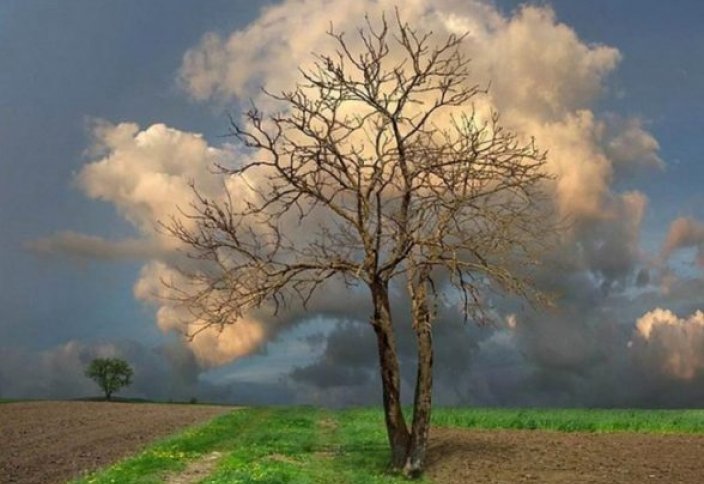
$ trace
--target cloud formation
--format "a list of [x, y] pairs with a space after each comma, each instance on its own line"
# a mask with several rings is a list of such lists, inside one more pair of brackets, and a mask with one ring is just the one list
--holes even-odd
[[664, 161], [658, 156], [659, 144], [653, 136], [644, 129], [642, 121], [637, 118], [623, 119], [613, 116], [607, 121], [608, 131], [611, 135], [605, 146], [606, 153], [613, 162], [617, 176], [626, 178], [639, 169], [657, 169], [662, 170], [666, 167]]
[[662, 372], [682, 380], [691, 380], [697, 375], [701, 376], [704, 372], [704, 312], [698, 311], [688, 317], [680, 318], [671, 311], [657, 308], [639, 318], [636, 325], [636, 335], [640, 340], [638, 348], [652, 360]]
[[136, 123], [122, 123], [115, 125], [102, 121], [96, 123], [92, 130], [93, 144], [88, 153], [98, 157], [83, 167], [77, 176], [77, 183], [89, 197], [111, 203], [118, 209], [119, 213], [145, 235], [156, 237], [165, 244], [174, 243], [169, 237], [159, 237], [158, 223], [178, 214], [179, 207], [185, 210], [194, 197], [190, 182], [197, 182], [198, 188], [206, 195], [218, 191], [222, 181], [211, 171], [216, 163], [224, 163], [231, 155], [225, 149], [210, 147], [201, 135], [177, 130], [161, 124], [155, 124], [142, 131]]
[[[635, 322], [616, 307], [631, 286], [645, 288], [651, 282], [639, 238], [648, 198], [637, 190], [617, 192], [613, 182], [632, 176], [636, 171], [664, 169], [657, 141], [639, 118], [624, 118], [611, 114], [600, 118], [592, 107], [607, 90], [606, 80], [622, 58], [617, 48], [583, 42], [570, 27], [559, 22], [549, 7], [528, 6], [506, 16], [486, 2], [418, 1], [405, 5], [401, 15], [410, 24], [439, 35], [469, 33], [462, 48], [471, 60], [472, 81], [491, 88], [478, 109], [498, 109], [506, 126], [535, 137], [537, 144], [549, 151], [549, 169], [558, 176], [553, 194], [556, 207], [571, 222], [560, 249], [546, 259], [545, 268], [534, 275], [541, 287], [558, 294], [558, 310], [553, 314], [519, 315], [513, 329], [486, 330], [477, 351], [464, 353], [447, 342], [438, 342], [439, 352], [448, 358], [448, 367], [458, 370], [456, 377], [472, 383], [465, 391], [465, 399], [494, 404], [508, 404], [520, 390], [526, 392], [525, 404], [615, 404], [622, 402], [637, 404], [643, 398], [646, 378], [631, 366], [626, 347]], [[267, 105], [256, 90], [261, 83], [273, 92], [291, 86], [297, 78], [293, 67], [310, 65], [310, 53], [326, 49], [330, 44], [323, 34], [331, 20], [337, 31], [353, 33], [365, 11], [374, 19], [380, 11], [392, 12], [392, 2], [329, 2], [323, 16], [318, 3], [290, 0], [265, 10], [257, 21], [225, 38], [211, 33], [185, 55], [180, 77], [187, 91], [196, 99], [252, 98]], [[330, 385], [346, 399], [368, 387], [362, 377], [375, 367], [372, 354], [360, 362], [361, 354], [350, 355], [344, 348], [374, 344], [364, 330], [348, 323], [331, 334], [320, 363], [293, 371], [292, 379], [316, 384], [330, 397]], [[624, 394], [615, 378], [634, 374], [641, 375], [631, 391]], [[401, 337], [402, 352], [412, 355], [412, 339]], [[469, 360], [473, 368], [462, 366]]]
[[201, 331], [202, 323], [177, 302], [178, 292], [166, 286], [164, 282], [183, 281], [178, 269], [194, 263], [182, 254], [178, 255], [179, 244], [163, 230], [158, 228], [160, 223], [168, 223], [172, 216], [188, 222], [181, 214], [189, 211], [196, 198], [192, 183], [203, 196], [217, 196], [223, 193], [225, 181], [213, 173], [215, 165], [226, 163], [234, 154], [225, 148], [211, 148], [200, 135], [180, 131], [161, 124], [153, 125], [143, 130], [131, 122], [114, 125], [99, 123], [94, 130], [95, 144], [91, 152], [102, 157], [87, 164], [79, 173], [77, 178], [80, 185], [89, 196], [112, 203], [124, 217], [136, 227], [147, 241], [162, 248], [162, 257], [156, 257], [145, 265], [135, 286], [134, 293], [137, 298], [157, 305], [157, 324], [163, 332], [174, 332], [188, 336], [200, 332], [190, 343], [190, 347], [200, 362], [206, 365], [218, 365], [252, 353], [271, 335], [271, 330], [263, 320], [241, 320], [220, 330], [214, 328]]
[[30, 241], [25, 244], [26, 248], [38, 254], [51, 255], [59, 254], [80, 259], [117, 261], [124, 260], [147, 260], [158, 256], [163, 253], [163, 248], [153, 240], [147, 239], [125, 239], [117, 241], [112, 241], [99, 237], [68, 231], [62, 231], [47, 237]]
[[[558, 176], [551, 190], [553, 204], [569, 223], [560, 245], [533, 276], [540, 288], [557, 294], [557, 310], [537, 315], [511, 301], [500, 301], [496, 314], [512, 323], [505, 326], [480, 329], [459, 324], [459, 315], [449, 307], [436, 325], [439, 399], [447, 403], [637, 405], [650, 398], [654, 389], [682, 380], [699, 356], [692, 356], [656, 378], [644, 362], [659, 360], [699, 334], [690, 319], [651, 314], [652, 282], [638, 237], [649, 202], [638, 190], [619, 191], [615, 184], [638, 171], [664, 169], [657, 141], [640, 118], [597, 113], [596, 104], [608, 91], [608, 79], [622, 57], [615, 47], [584, 42], [572, 28], [560, 22], [548, 6], [526, 6], [506, 15], [489, 3], [476, 0], [414, 0], [403, 4], [402, 20], [441, 39], [450, 34], [468, 34], [461, 48], [471, 60], [471, 82], [491, 89], [475, 101], [478, 112], [499, 111], [504, 124], [549, 151], [549, 170]], [[194, 200], [190, 180], [206, 195], [218, 198], [226, 185], [239, 203], [251, 195], [245, 186], [212, 174], [213, 162], [242, 162], [244, 155], [227, 146], [210, 146], [202, 136], [158, 124], [142, 129], [135, 123], [96, 123], [90, 161], [76, 179], [88, 196], [111, 203], [137, 229], [147, 247], [154, 249], [133, 290], [137, 298], [157, 305], [157, 324], [165, 332], [193, 332], [200, 322], [168, 298], [175, 296], [162, 282], [179, 279], [178, 266], [194, 263], [173, 254], [180, 247], [155, 227]], [[291, 88], [299, 79], [298, 68], [313, 63], [311, 52], [328, 52], [334, 43], [325, 33], [331, 21], [337, 31], [349, 33], [350, 45], [367, 12], [374, 22], [382, 11], [392, 20], [395, 3], [389, 0], [350, 2], [339, 0], [288, 0], [264, 9], [259, 18], [246, 27], [227, 35], [208, 33], [185, 54], [179, 76], [182, 86], [193, 99], [213, 102], [254, 100], [265, 109], [275, 107], [259, 91], [262, 85], [272, 92]], [[365, 324], [369, 310], [365, 296], [334, 285], [305, 312], [295, 307], [275, 318], [261, 311], [224, 328], [199, 334], [189, 346], [200, 366], [217, 366], [253, 353], [286, 327], [317, 315], [341, 321], [330, 335], [310, 344], [326, 345], [321, 361], [293, 370], [289, 380], [308, 389], [317, 403], [367, 403], [377, 395], [376, 357], [373, 336]], [[66, 232], [31, 244], [35, 250], [126, 257], [141, 254], [139, 241], [110, 242]], [[696, 247], [703, 262], [704, 227], [690, 218], [674, 221], [662, 252], [664, 259], [680, 248]], [[405, 379], [413, 380], [413, 339], [406, 327], [399, 336]], [[679, 280], [670, 295], [658, 295], [660, 305], [697, 304]], [[627, 390], [618, 381], [627, 378], [635, 383]], [[644, 293], [643, 297], [631, 297], [634, 286]], [[400, 314], [397, 319], [403, 328], [408, 315]], [[645, 337], [643, 320], [653, 328]], [[400, 295], [394, 305], [405, 307]], [[292, 236], [301, 236], [291, 224]]]
[[[472, 82], [491, 87], [487, 96], [477, 100], [479, 109], [500, 111], [505, 124], [519, 132], [535, 137], [539, 145], [549, 151], [549, 169], [557, 175], [554, 197], [556, 205], [563, 215], [570, 217], [572, 228], [556, 258], [561, 267], [558, 274], [537, 274], [549, 286], [572, 289], [565, 280], [587, 272], [599, 291], [608, 290], [614, 282], [624, 283], [634, 272], [639, 262], [638, 234], [647, 202], [643, 194], [635, 191], [616, 193], [611, 186], [617, 166], [642, 163], [644, 159], [657, 159], [658, 145], [637, 119], [627, 119], [617, 123], [599, 119], [590, 108], [605, 90], [605, 80], [621, 59], [616, 48], [584, 43], [572, 29], [557, 20], [549, 7], [523, 7], [507, 17], [486, 2], [418, 1], [404, 5], [403, 20], [425, 31], [431, 30], [440, 38], [445, 35], [469, 33], [462, 48], [471, 61]], [[312, 65], [311, 52], [325, 52], [334, 45], [326, 33], [331, 21], [338, 32], [355, 32], [367, 12], [373, 20], [382, 12], [393, 18], [393, 2], [329, 2], [328, 8], [321, 9], [318, 2], [290, 0], [266, 9], [257, 20], [244, 29], [225, 37], [210, 33], [195, 47], [186, 53], [180, 75], [183, 86], [196, 99], [244, 99], [250, 97], [267, 107], [267, 103], [258, 88], [262, 85], [272, 92], [292, 87], [298, 80], [298, 67]], [[585, 296], [563, 293], [561, 303], [569, 308]], [[351, 34], [351, 46], [356, 42]]]
[[[419, 1], [404, 4], [402, 12], [403, 20], [424, 31], [433, 31], [439, 39], [448, 34], [469, 34], [463, 45], [463, 52], [471, 59], [472, 83], [491, 87], [487, 97], [476, 102], [502, 113], [504, 124], [537, 138], [540, 147], [550, 151], [549, 169], [559, 176], [557, 192], [563, 213], [598, 216], [609, 196], [608, 188], [613, 172], [613, 163], [605, 154], [604, 137], [605, 123], [597, 119], [589, 109], [603, 91], [605, 79], [618, 63], [620, 55], [617, 49], [600, 45], [589, 45], [581, 41], [573, 30], [557, 21], [553, 11], [546, 7], [524, 7], [507, 17], [485, 2]], [[335, 46], [326, 34], [331, 22], [337, 32], [347, 32], [352, 46], [357, 45], [353, 34], [363, 21], [364, 13], [377, 20], [383, 11], [391, 19], [395, 5], [392, 1], [358, 2], [329, 1], [328, 8], [321, 9], [319, 2], [290, 0], [264, 10], [260, 18], [241, 31], [236, 31], [225, 39], [208, 33], [199, 45], [185, 53], [181, 74], [183, 86], [195, 99], [252, 98], [266, 107], [267, 101], [258, 88], [263, 85], [272, 92], [290, 88], [299, 80], [297, 67], [312, 65], [311, 52], [330, 51]], [[657, 144], [644, 145], [640, 142], [638, 150], [624, 139], [621, 150], [639, 151], [640, 156], [622, 157], [622, 163], [655, 155]], [[629, 119], [621, 131], [622, 138], [639, 123]], [[649, 134], [640, 130], [641, 137]]]
[[681, 249], [694, 248], [696, 251], [696, 262], [700, 267], [704, 268], [704, 224], [692, 218], [684, 217], [680, 217], [673, 221], [670, 226], [666, 239], [661, 250], [661, 258], [666, 261], [676, 251]]

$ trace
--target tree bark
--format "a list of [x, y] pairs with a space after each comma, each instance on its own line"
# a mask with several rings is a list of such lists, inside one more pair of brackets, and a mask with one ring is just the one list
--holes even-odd
[[394, 333], [391, 319], [388, 288], [388, 283], [376, 282], [371, 287], [374, 304], [374, 314], [372, 322], [377, 338], [383, 394], [384, 411], [387, 433], [392, 453], [391, 466], [399, 471], [405, 464], [410, 435], [403, 414], [400, 395], [400, 370]]
[[412, 427], [403, 470], [404, 475], [413, 478], [419, 477], [424, 470], [430, 424], [432, 395], [432, 372], [433, 356], [432, 337], [431, 314], [428, 307], [426, 283], [424, 281], [411, 290], [412, 304], [413, 327], [416, 334], [418, 359], [417, 368], [417, 376], [415, 389]]

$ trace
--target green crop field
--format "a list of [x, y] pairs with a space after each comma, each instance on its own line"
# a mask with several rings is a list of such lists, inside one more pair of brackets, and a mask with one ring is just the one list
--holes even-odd
[[[218, 451], [221, 456], [207, 478], [198, 482], [211, 483], [309, 483], [329, 482], [352, 483], [400, 483], [406, 480], [386, 472], [388, 456], [382, 412], [377, 409], [359, 409], [335, 411], [309, 407], [241, 409], [217, 418], [202, 426], [190, 429], [172, 438], [156, 443], [140, 454], [103, 471], [85, 477], [75, 483], [160, 483], [166, 475], [184, 470], [189, 462]], [[434, 411], [433, 425], [440, 427], [495, 429], [536, 429], [561, 431], [610, 432], [618, 431], [664, 433], [704, 433], [704, 410], [606, 410], [480, 409], [439, 409]]]
[[478, 409], [463, 408], [459, 409], [437, 409], [433, 416], [433, 425], [443, 427], [495, 429], [535, 429], [573, 432], [616, 432], [621, 431], [659, 433], [704, 433], [704, 410], [616, 410], [594, 409]]

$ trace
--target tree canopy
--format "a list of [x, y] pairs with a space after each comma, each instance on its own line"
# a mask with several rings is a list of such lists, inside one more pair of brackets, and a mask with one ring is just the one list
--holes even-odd
[[117, 358], [97, 358], [92, 360], [85, 372], [86, 376], [94, 380], [100, 387], [104, 393], [107, 400], [111, 399], [113, 393], [130, 384], [133, 375], [133, 371], [129, 364], [124, 360]]

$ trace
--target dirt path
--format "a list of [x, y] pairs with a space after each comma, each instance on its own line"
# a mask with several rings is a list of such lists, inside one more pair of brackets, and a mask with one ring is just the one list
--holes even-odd
[[4, 484], [29, 483], [46, 484], [63, 482], [87, 472], [110, 464], [138, 451], [154, 439], [167, 436], [185, 427], [208, 420], [218, 415], [231, 411], [233, 407], [191, 405], [141, 404], [94, 402], [23, 402], [0, 405], [0, 482]]
[[209, 476], [216, 466], [219, 460], [222, 456], [221, 452], [215, 451], [189, 463], [183, 471], [169, 475], [165, 478], [165, 484], [194, 484]]
[[666, 435], [623, 433], [600, 434], [535, 431], [432, 429], [428, 474], [437, 483], [513, 484], [520, 483], [607, 483], [632, 484], [655, 483], [683, 483], [700, 484], [704, 482], [704, 435]]

